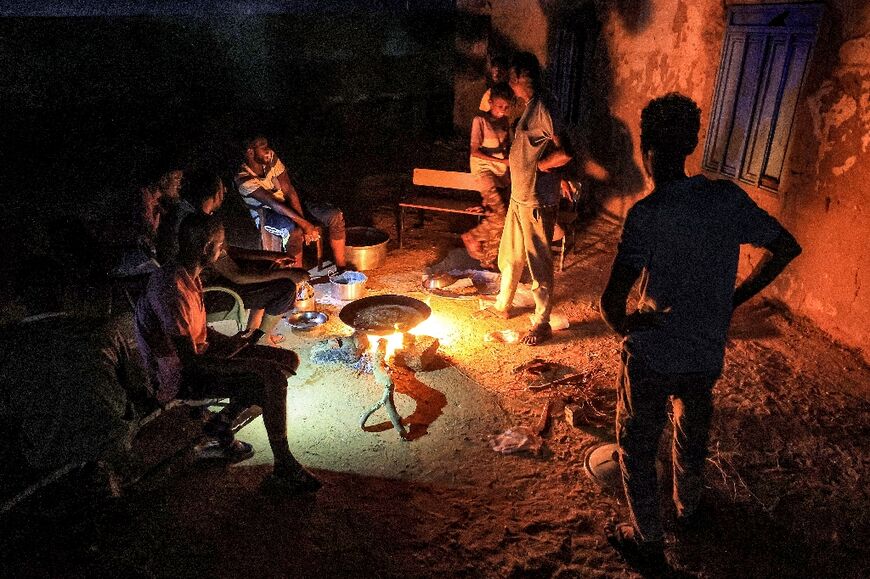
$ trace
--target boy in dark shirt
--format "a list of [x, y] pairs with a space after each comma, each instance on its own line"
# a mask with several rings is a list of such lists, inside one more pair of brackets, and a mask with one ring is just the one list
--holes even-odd
[[[645, 168], [656, 188], [632, 207], [626, 218], [610, 278], [601, 299], [601, 312], [607, 324], [624, 338], [618, 392], [616, 429], [623, 483], [632, 521], [613, 528], [607, 539], [633, 563], [657, 567], [665, 566], [655, 463], [659, 439], [666, 420], [668, 398], [673, 398], [673, 493], [679, 524], [686, 525], [697, 519], [712, 408], [712, 389], [722, 370], [727, 331], [733, 310], [767, 286], [802, 251], [796, 240], [776, 220], [757, 206], [741, 188], [729, 181], [711, 181], [702, 175], [686, 176], [685, 159], [697, 146], [701, 112], [692, 100], [675, 92], [649, 102], [641, 116], [641, 150]], [[747, 279], [735, 289], [740, 247], [743, 243], [769, 251]], [[626, 314], [628, 292], [642, 273], [641, 296], [637, 312]]]

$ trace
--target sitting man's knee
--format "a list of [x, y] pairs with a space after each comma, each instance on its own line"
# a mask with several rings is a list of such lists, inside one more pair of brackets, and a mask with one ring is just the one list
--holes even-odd
[[281, 385], [286, 388], [288, 377], [295, 374], [300, 364], [300, 358], [294, 351], [277, 348], [270, 348], [271, 352], [268, 360], [262, 360], [262, 371], [269, 382]]
[[295, 351], [289, 350], [283, 350], [285, 358], [285, 360], [282, 360], [282, 366], [284, 366], [291, 370], [294, 375], [298, 369], [300, 363], [300, 359], [298, 355]]
[[330, 236], [334, 238], [340, 234], [340, 238], [344, 238], [345, 224], [345, 220], [343, 212], [339, 209], [335, 209], [329, 213], [328, 217], [325, 224], [328, 228], [330, 232]]
[[276, 366], [263, 370], [263, 377], [266, 385], [267, 391], [286, 391], [287, 385], [287, 374], [280, 368]]

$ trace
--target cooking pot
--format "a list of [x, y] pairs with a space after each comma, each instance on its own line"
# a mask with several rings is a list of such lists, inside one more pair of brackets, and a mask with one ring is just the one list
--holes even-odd
[[358, 299], [365, 295], [365, 285], [367, 281], [367, 276], [361, 272], [353, 271], [346, 271], [340, 274], [333, 274], [329, 276], [333, 297], [339, 300], [346, 301], [350, 301]]
[[406, 296], [390, 294], [383, 294], [362, 298], [345, 305], [339, 313], [339, 318], [346, 324], [356, 330], [375, 335], [388, 335], [394, 332], [404, 332], [413, 328], [427, 319], [431, 314], [431, 308], [420, 300]]
[[293, 309], [297, 312], [316, 311], [315, 293], [314, 289], [306, 280], [297, 284], [297, 291]]
[[386, 257], [389, 235], [385, 232], [372, 227], [348, 227], [346, 231], [346, 237], [345, 241], [347, 262], [359, 271], [372, 270], [382, 265]]

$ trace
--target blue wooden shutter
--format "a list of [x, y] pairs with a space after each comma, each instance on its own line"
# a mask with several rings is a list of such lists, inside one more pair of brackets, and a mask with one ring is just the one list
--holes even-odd
[[705, 170], [775, 191], [779, 187], [795, 110], [803, 79], [807, 69], [823, 7], [816, 4], [782, 4], [755, 6], [733, 6], [728, 11], [728, 23], [714, 98], [703, 163]]

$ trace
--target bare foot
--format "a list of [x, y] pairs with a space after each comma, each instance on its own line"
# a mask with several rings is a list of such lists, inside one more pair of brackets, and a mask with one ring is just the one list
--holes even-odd
[[470, 232], [467, 232], [461, 235], [461, 237], [463, 243], [470, 257], [479, 261], [485, 257], [483, 251], [482, 243], [478, 240], [474, 239]]

